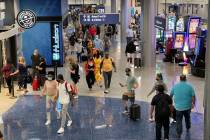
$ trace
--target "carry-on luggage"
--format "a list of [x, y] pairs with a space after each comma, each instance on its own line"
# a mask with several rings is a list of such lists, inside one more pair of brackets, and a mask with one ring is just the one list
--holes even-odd
[[139, 105], [137, 104], [132, 104], [130, 107], [130, 119], [134, 120], [135, 121], [140, 119], [141, 117], [140, 118], [141, 114], [141, 109]]

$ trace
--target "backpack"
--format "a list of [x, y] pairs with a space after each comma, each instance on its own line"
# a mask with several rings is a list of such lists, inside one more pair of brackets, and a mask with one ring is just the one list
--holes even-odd
[[112, 33], [112, 26], [108, 26], [107, 31], [108, 33]]

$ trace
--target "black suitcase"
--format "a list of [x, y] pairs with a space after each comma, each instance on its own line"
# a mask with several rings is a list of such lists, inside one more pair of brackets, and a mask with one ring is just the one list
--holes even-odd
[[130, 107], [130, 119], [134, 120], [135, 121], [140, 119], [141, 113], [141, 109], [139, 105], [137, 104], [132, 104]]

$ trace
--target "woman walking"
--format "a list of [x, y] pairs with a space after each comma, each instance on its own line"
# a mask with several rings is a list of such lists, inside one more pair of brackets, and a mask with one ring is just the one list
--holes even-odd
[[87, 84], [90, 91], [92, 90], [92, 86], [94, 85], [95, 81], [95, 76], [94, 72], [95, 66], [93, 59], [93, 57], [89, 57], [89, 58], [86, 64], [85, 64], [86, 78]]
[[102, 77], [100, 67], [102, 60], [100, 57], [100, 53], [98, 50], [94, 57], [94, 61], [95, 67], [94, 71], [96, 83], [98, 86], [102, 88]]
[[25, 93], [28, 92], [27, 89], [27, 75], [28, 73], [27, 68], [26, 66], [24, 57], [19, 57], [18, 61], [18, 65], [17, 70], [13, 73], [9, 74], [12, 76], [17, 75], [15, 74], [19, 74], [18, 79], [19, 90], [22, 90], [22, 87]]

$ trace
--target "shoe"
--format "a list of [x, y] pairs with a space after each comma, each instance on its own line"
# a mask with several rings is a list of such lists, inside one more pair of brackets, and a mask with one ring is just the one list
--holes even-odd
[[64, 132], [64, 128], [61, 127], [57, 132], [59, 134], [63, 134]]
[[110, 91], [106, 90], [104, 92], [105, 94], [109, 94], [107, 93]]
[[75, 94], [74, 99], [78, 99], [78, 95], [76, 95]]
[[112, 127], [112, 125], [107, 125], [107, 127]]
[[70, 127], [72, 124], [72, 120], [70, 120], [67, 122], [67, 126]]
[[126, 110], [122, 112], [122, 114], [127, 115], [130, 113]]
[[51, 124], [51, 121], [49, 120], [47, 120], [45, 124], [47, 126]]

